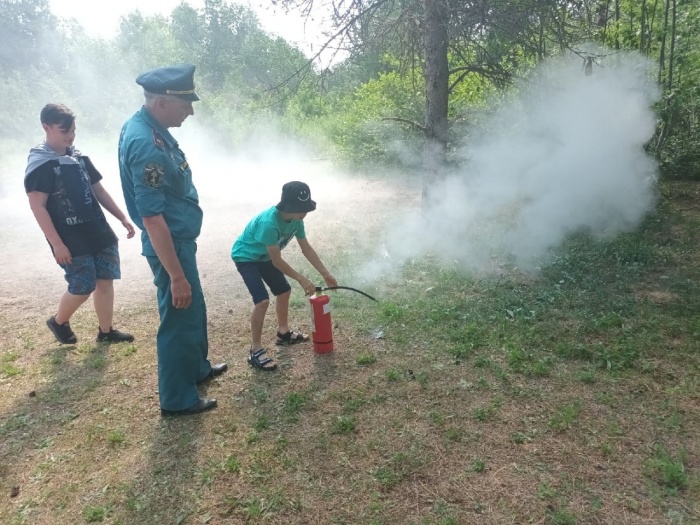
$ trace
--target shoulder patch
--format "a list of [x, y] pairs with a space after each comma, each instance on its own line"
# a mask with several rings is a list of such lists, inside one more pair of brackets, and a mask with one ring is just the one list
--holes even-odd
[[162, 186], [164, 177], [164, 168], [162, 165], [154, 163], [146, 163], [144, 170], [144, 183], [149, 187], [154, 188], [158, 188]]
[[160, 134], [156, 131], [152, 130], [154, 142], [154, 145], [159, 149], [163, 151], [165, 150], [165, 145], [164, 140]]

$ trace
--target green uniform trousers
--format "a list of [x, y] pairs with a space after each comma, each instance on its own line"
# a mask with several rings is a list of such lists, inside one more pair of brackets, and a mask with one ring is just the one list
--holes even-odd
[[187, 309], [176, 309], [172, 303], [171, 281], [169, 275], [157, 257], [146, 257], [154, 276], [154, 283], [157, 288], [157, 296], [160, 320], [157, 336], [158, 379], [160, 404], [161, 408], [168, 410], [183, 410], [195, 404], [199, 397], [196, 383], [206, 377], [211, 372], [211, 365], [207, 358], [208, 354], [207, 319], [205, 303], [196, 262], [196, 253], [197, 247], [195, 241], [185, 242], [175, 241], [176, 253], [192, 292], [192, 303]]

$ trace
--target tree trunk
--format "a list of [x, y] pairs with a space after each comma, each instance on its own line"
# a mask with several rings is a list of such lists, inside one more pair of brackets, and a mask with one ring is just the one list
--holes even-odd
[[669, 93], [673, 90], [673, 82], [674, 66], [675, 52], [677, 12], [677, 0], [672, 0], [672, 14], [671, 37], [669, 59], [669, 69], [668, 78], [667, 89]]
[[664, 10], [664, 19], [662, 32], [661, 39], [661, 47], [660, 51], [659, 60], [658, 81], [659, 85], [663, 85], [662, 81], [665, 70], [665, 52], [667, 36], [668, 20], [669, 11], [670, 7], [670, 0], [666, 0]]
[[650, 56], [652, 52], [652, 43], [654, 39], [652, 35], [654, 35], [655, 25], [656, 19], [656, 15], [658, 11], [658, 4], [659, 0], [654, 0], [654, 4], [652, 12], [651, 20], [649, 21], [648, 28], [648, 32], [649, 38], [647, 38], [647, 48], [644, 54], [647, 56]]
[[[666, 0], [664, 10], [664, 18], [659, 61], [658, 82], [662, 88], [664, 96], [670, 92], [671, 88], [673, 70], [672, 59], [670, 59], [669, 74], [667, 75], [665, 69], [666, 47], [666, 43], [668, 36], [668, 24], [669, 14], [672, 4], [675, 10], [675, 0]], [[664, 108], [661, 114], [662, 118], [661, 131], [656, 146], [656, 155], [660, 156], [670, 132], [673, 119], [673, 112], [671, 107], [671, 103], [668, 97], [664, 97]], [[673, 57], [675, 32], [675, 28], [672, 28], [671, 45], [670, 57]]]
[[441, 178], [445, 165], [448, 136], [448, 99], [449, 79], [448, 56], [448, 14], [445, 0], [423, 0], [424, 18], [422, 28], [426, 106], [425, 122], [426, 134], [423, 155], [424, 174], [422, 199], [424, 207], [431, 201], [431, 190]]
[[620, 42], [619, 38], [620, 24], [620, 9], [619, 0], [615, 0], [615, 49], [620, 51]]
[[640, 38], [639, 49], [640, 53], [644, 53], [645, 43], [645, 38], [646, 12], [646, 0], [643, 0], [641, 8], [640, 31]]

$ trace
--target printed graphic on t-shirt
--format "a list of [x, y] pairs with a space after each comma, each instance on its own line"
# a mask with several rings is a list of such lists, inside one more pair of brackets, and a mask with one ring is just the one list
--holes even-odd
[[92, 192], [89, 177], [82, 158], [79, 165], [64, 165], [53, 168], [56, 174], [55, 185], [53, 194], [65, 223], [69, 225], [80, 224], [92, 220], [94, 216], [92, 205]]
[[296, 235], [297, 231], [297, 229], [295, 229], [286, 236], [281, 237], [277, 243], [280, 249], [280, 250], [284, 249], [292, 238]]

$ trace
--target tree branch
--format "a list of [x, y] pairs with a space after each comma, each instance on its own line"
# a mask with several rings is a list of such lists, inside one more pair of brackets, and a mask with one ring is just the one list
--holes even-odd
[[406, 124], [408, 124], [413, 130], [417, 130], [422, 132], [426, 135], [428, 131], [427, 128], [411, 120], [399, 117], [384, 117], [380, 120], [385, 121], [394, 121]]
[[[331, 35], [315, 54], [308, 60], [304, 66], [296, 71], [286, 79], [265, 91], [276, 90], [290, 82], [304, 71], [310, 69], [313, 64], [328, 47], [339, 37], [345, 34], [354, 23], [364, 16], [371, 12], [376, 10], [390, 0], [377, 0], [366, 8], [361, 10], [350, 18], [347, 22], [340, 26], [335, 33]], [[307, 17], [311, 9], [309, 6], [309, 10], [305, 12]], [[311, 6], [314, 4], [311, 0]]]

